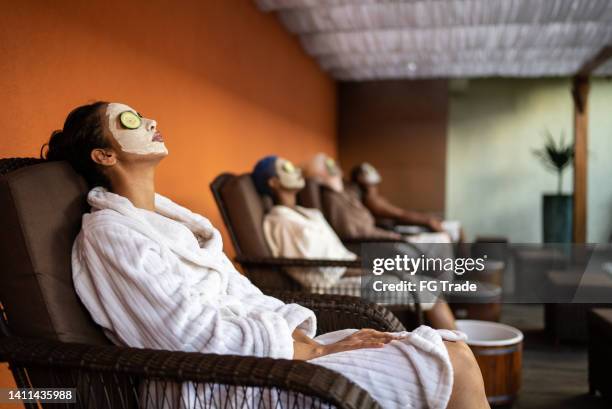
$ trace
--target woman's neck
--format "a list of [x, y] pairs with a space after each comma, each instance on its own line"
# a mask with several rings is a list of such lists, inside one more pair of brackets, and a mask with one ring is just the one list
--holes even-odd
[[155, 210], [155, 166], [133, 166], [111, 176], [111, 184], [113, 192], [127, 198], [136, 207], [153, 211]]
[[364, 190], [365, 196], [368, 197], [374, 197], [378, 195], [378, 186], [376, 185], [365, 185]]
[[292, 208], [295, 208], [297, 204], [296, 201], [296, 192], [292, 191], [289, 191], [281, 190], [276, 192], [276, 200], [277, 204], [285, 206]]

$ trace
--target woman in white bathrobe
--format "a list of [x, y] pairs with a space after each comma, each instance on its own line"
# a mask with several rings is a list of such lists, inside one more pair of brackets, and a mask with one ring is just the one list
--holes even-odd
[[235, 269], [223, 252], [220, 234], [207, 219], [155, 193], [154, 177], [156, 166], [168, 153], [154, 120], [144, 118], [129, 106], [117, 103], [98, 102], [77, 108], [69, 114], [61, 131], [54, 132], [48, 144], [47, 159], [68, 161], [94, 187], [87, 196], [92, 211], [83, 216], [82, 229], [75, 241], [72, 256], [73, 278], [76, 291], [93, 318], [115, 343], [135, 347], [306, 360], [340, 372], [367, 390], [385, 408], [487, 408], [487, 404], [481, 375], [468, 347], [458, 340], [461, 334], [421, 327], [412, 332], [390, 334], [369, 330], [347, 330], [330, 333], [314, 338], [317, 322], [313, 312], [297, 304], [287, 304], [263, 294]]
[[[305, 208], [297, 205], [297, 193], [306, 186], [301, 170], [285, 159], [271, 154], [259, 160], [252, 171], [252, 179], [259, 194], [270, 196], [276, 205], [264, 216], [263, 228], [266, 241], [274, 257], [321, 259], [354, 260], [358, 257], [346, 248], [336, 233], [318, 209]], [[361, 270], [354, 271], [343, 268], [295, 268], [286, 269], [288, 273], [305, 288], [315, 292], [351, 294], [359, 296], [361, 292]], [[437, 294], [420, 291], [421, 306], [429, 323], [436, 329], [456, 329], [455, 319], [447, 303], [439, 299]], [[401, 277], [390, 275], [379, 276], [389, 283], [396, 283], [403, 279], [423, 280], [423, 275]], [[406, 298], [391, 301], [397, 304], [407, 304], [412, 301], [408, 293]]]

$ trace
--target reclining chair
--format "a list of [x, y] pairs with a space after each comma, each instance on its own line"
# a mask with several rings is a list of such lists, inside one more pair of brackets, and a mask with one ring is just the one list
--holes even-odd
[[[59, 407], [94, 408], [115, 408], [178, 407], [179, 400], [188, 400], [187, 408], [212, 408], [223, 405], [214, 398], [222, 393], [231, 396], [231, 408], [257, 408], [266, 406], [265, 398], [253, 401], [244, 398], [279, 393], [281, 398], [273, 405], [278, 408], [297, 407], [375, 408], [380, 407], [368, 393], [340, 374], [308, 362], [265, 358], [141, 349], [112, 345], [81, 303], [73, 287], [70, 263], [72, 243], [80, 228], [81, 216], [88, 208], [85, 199], [88, 190], [84, 181], [64, 162], [44, 162], [34, 159], [2, 159], [0, 163], [0, 222], [2, 226], [0, 245], [0, 302], [4, 309], [0, 314], [0, 362], [8, 362], [18, 387], [76, 388], [76, 402]], [[316, 311], [320, 332], [349, 328], [371, 327], [383, 331], [400, 331], [405, 329], [390, 312], [381, 307], [353, 297], [297, 294], [287, 292], [276, 295], [288, 302], [296, 302]], [[204, 396], [185, 396], [180, 389], [186, 385], [188, 391], [205, 391]], [[144, 396], [139, 392], [154, 390], [154, 398]], [[28, 409], [41, 407], [37, 402], [26, 404]], [[48, 404], [41, 402], [42, 407], [57, 407], [58, 403]]]
[[[251, 177], [250, 173], [238, 175], [223, 173], [216, 178], [211, 184], [211, 189], [237, 254], [236, 260], [243, 268], [250, 280], [264, 292], [283, 290], [305, 291], [304, 289], [285, 272], [285, 268], [298, 267], [306, 268], [333, 267], [362, 268], [360, 260], [343, 260], [288, 258], [275, 258], [268, 247], [263, 230], [263, 222], [265, 214], [270, 210], [273, 204], [268, 196], [262, 196], [257, 192]], [[389, 305], [386, 307], [394, 312], [406, 327], [413, 328], [422, 323], [423, 319], [417, 296], [413, 294], [417, 301], [413, 310], [405, 304]], [[342, 289], [331, 288], [324, 290], [336, 294], [341, 293]], [[359, 244], [367, 240], [352, 241]], [[309, 189], [312, 185], [307, 185], [305, 189]], [[307, 203], [301, 203], [307, 207]]]

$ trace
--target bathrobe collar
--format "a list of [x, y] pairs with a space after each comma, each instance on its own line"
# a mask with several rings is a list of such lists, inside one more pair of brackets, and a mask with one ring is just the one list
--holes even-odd
[[112, 210], [130, 219], [130, 226], [159, 244], [169, 249], [181, 257], [197, 265], [221, 271], [227, 270], [228, 266], [234, 270], [232, 263], [226, 262], [227, 258], [223, 252], [223, 244], [221, 236], [218, 230], [214, 228], [209, 220], [173, 202], [169, 199], [159, 194], [155, 193], [155, 212], [163, 216], [181, 223], [191, 230], [199, 239], [201, 251], [193, 251], [177, 244], [160, 233], [149, 223], [142, 211], [147, 211], [134, 206], [130, 200], [120, 195], [113, 193], [102, 187], [96, 187], [89, 192], [87, 199], [92, 208], [92, 215], [101, 210]]
[[294, 208], [282, 205], [274, 205], [270, 210], [268, 214], [274, 216], [286, 217], [303, 221], [304, 218], [309, 219], [314, 219], [318, 210], [297, 206]]

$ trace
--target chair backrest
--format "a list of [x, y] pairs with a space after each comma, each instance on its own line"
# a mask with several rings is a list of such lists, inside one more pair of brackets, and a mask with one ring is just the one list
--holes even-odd
[[[321, 184], [310, 178], [306, 178], [306, 186], [299, 193], [297, 199], [298, 204], [301, 206], [319, 209], [327, 221], [341, 238], [347, 238], [342, 235], [343, 230], [340, 226], [343, 224], [339, 221], [346, 219], [341, 216], [345, 213], [346, 209], [343, 204], [344, 200], [338, 199], [340, 194]], [[360, 191], [358, 186], [351, 182], [344, 182], [344, 189], [360, 198]], [[363, 205], [363, 212], [370, 213]]]
[[71, 251], [73, 242], [80, 229], [82, 214], [89, 209], [86, 204], [87, 184], [66, 162], [42, 162], [32, 158], [0, 159], [0, 213], [0, 223], [3, 227], [0, 233], [0, 300], [3, 304], [8, 318], [8, 327], [12, 334], [17, 336], [53, 339], [65, 342], [79, 342], [91, 344], [110, 344], [100, 328], [96, 325], [78, 298], [73, 285], [71, 270]]
[[263, 228], [263, 220], [268, 209], [265, 202], [256, 190], [250, 174], [237, 175], [225, 173], [220, 175], [211, 183], [210, 187], [230, 236], [235, 249], [238, 256], [257, 257], [271, 257], [272, 255], [266, 243]]
[[[225, 173], [220, 175], [211, 183], [210, 187], [235, 249], [238, 257], [259, 258], [269, 258], [273, 256], [266, 242], [263, 230], [263, 223], [265, 215], [273, 204], [269, 197], [260, 195], [255, 187], [250, 174], [237, 175]], [[255, 269], [251, 268], [244, 271], [254, 284], [264, 291], [269, 290], [292, 290], [299, 289], [298, 284], [286, 274], [277, 268]]]
[[363, 204], [363, 208], [369, 212], [375, 220], [376, 226], [385, 230], [393, 231], [398, 224], [395, 220], [391, 218], [381, 217], [376, 216], [369, 208], [365, 200], [363, 188], [356, 182], [351, 180], [352, 181], [346, 181], [344, 185], [345, 189], [355, 197], [359, 199]]
[[321, 185], [317, 182], [311, 178], [305, 178], [305, 187], [298, 193], [297, 198], [297, 203], [301, 206], [308, 208], [314, 208], [322, 210], [321, 193]]

